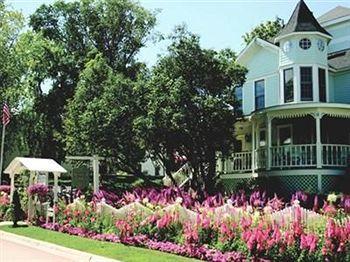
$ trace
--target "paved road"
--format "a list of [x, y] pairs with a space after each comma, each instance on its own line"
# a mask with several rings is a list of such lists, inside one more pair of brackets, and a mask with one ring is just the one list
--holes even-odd
[[46, 252], [24, 245], [16, 243], [6, 240], [0, 238], [0, 262], [75, 262], [63, 257]]

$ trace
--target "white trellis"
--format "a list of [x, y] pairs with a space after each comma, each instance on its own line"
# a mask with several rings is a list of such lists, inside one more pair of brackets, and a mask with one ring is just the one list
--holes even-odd
[[94, 155], [92, 156], [67, 156], [66, 158], [67, 160], [86, 161], [90, 161], [92, 165], [93, 173], [93, 187], [94, 193], [100, 192], [99, 191], [99, 185], [100, 181], [99, 166], [100, 160], [102, 160], [105, 158]]

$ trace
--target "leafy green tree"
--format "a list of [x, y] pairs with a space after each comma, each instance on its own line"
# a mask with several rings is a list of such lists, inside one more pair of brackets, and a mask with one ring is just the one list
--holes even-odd
[[246, 70], [235, 63], [235, 54], [229, 50], [218, 51], [201, 48], [198, 36], [189, 33], [182, 27], [178, 27], [170, 38], [172, 42], [168, 49], [168, 54], [160, 59], [152, 71], [151, 78], [146, 87], [145, 95], [146, 105], [145, 114], [136, 119], [135, 128], [138, 132], [141, 142], [153, 156], [161, 160], [165, 166], [169, 175], [176, 165], [173, 157], [174, 151], [186, 156], [194, 172], [193, 182], [192, 186], [197, 188], [202, 186], [211, 193], [215, 186], [215, 157], [217, 151], [228, 151], [234, 143], [234, 124], [239, 111], [235, 110], [238, 105], [234, 97], [234, 87], [244, 82]]
[[[69, 99], [73, 98], [77, 84], [80, 79], [80, 75], [89, 61], [95, 57], [96, 53], [101, 53], [110, 68], [117, 74], [120, 74], [127, 78], [136, 79], [138, 73], [144, 69], [144, 65], [136, 61], [136, 55], [150, 37], [155, 23], [155, 18], [154, 14], [144, 9], [138, 4], [128, 0], [83, 0], [70, 2], [58, 1], [51, 5], [41, 5], [30, 18], [30, 25], [34, 32], [42, 36], [44, 51], [36, 62], [33, 72], [38, 72], [31, 80], [31, 85], [38, 88], [37, 96], [33, 104], [33, 108], [42, 123], [45, 123], [45, 130], [41, 130], [39, 134], [44, 136], [40, 140], [42, 144], [37, 146], [43, 155], [55, 157], [57, 159], [62, 159], [64, 155], [63, 118], [67, 104]], [[43, 92], [43, 88], [50, 89], [47, 93]]]
[[256, 37], [260, 38], [264, 40], [270, 40], [274, 38], [280, 31], [284, 26], [284, 21], [280, 18], [277, 17], [275, 20], [271, 21], [267, 21], [258, 25], [249, 32], [242, 36], [243, 39], [247, 46], [255, 37]]
[[139, 107], [137, 103], [136, 82], [129, 79], [120, 74], [116, 74], [108, 64], [106, 60], [101, 54], [97, 54], [95, 59], [88, 62], [85, 69], [82, 73], [80, 79], [74, 98], [69, 102], [67, 115], [65, 121], [65, 125], [67, 152], [71, 154], [80, 155], [87, 155], [96, 154], [108, 157], [114, 168], [130, 173], [136, 174], [140, 174], [139, 165], [144, 156], [144, 151], [138, 146], [133, 127], [133, 119], [140, 114]]

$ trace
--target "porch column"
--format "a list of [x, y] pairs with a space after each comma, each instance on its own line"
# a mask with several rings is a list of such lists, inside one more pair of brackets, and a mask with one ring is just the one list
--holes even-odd
[[272, 156], [271, 152], [272, 140], [272, 122], [273, 118], [271, 116], [267, 116], [267, 170], [271, 170]]
[[[28, 220], [30, 221], [33, 217], [35, 212], [35, 208], [36, 208], [35, 204], [33, 200], [33, 196], [28, 196]], [[35, 182], [36, 173], [34, 171], [30, 171], [29, 184], [29, 186], [33, 185]]]
[[10, 177], [11, 181], [10, 186], [10, 201], [12, 204], [13, 196], [15, 188], [14, 184], [15, 180], [15, 175], [14, 173], [10, 173]]
[[252, 173], [254, 173], [255, 169], [255, 139], [256, 141], [255, 136], [255, 123], [252, 119], [252, 148], [251, 157], [252, 161], [251, 165]]
[[54, 206], [57, 203], [58, 199], [58, 178], [60, 174], [61, 173], [54, 173], [54, 185], [53, 189], [54, 193]]
[[95, 156], [94, 154], [92, 162], [93, 168], [93, 185], [94, 193], [100, 192], [99, 191], [99, 162], [99, 158], [96, 154]]
[[312, 114], [316, 121], [316, 158], [317, 168], [322, 168], [322, 152], [321, 133], [321, 120], [324, 114], [319, 112], [317, 112]]

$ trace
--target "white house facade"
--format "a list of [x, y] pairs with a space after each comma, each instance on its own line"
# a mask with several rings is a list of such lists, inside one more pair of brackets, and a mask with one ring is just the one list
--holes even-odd
[[237, 62], [248, 69], [247, 79], [244, 85], [236, 90], [236, 97], [242, 103], [243, 120], [236, 124], [236, 135], [239, 145], [229, 158], [219, 158], [217, 167], [222, 179], [233, 186], [243, 179], [261, 177], [268, 178], [269, 183], [280, 186], [282, 190], [291, 191], [302, 189], [323, 192], [335, 189], [337, 180], [344, 175], [349, 164], [350, 154], [350, 8], [337, 7], [316, 19], [303, 0], [299, 1], [289, 21], [274, 40], [268, 41], [256, 38], [240, 53]]

